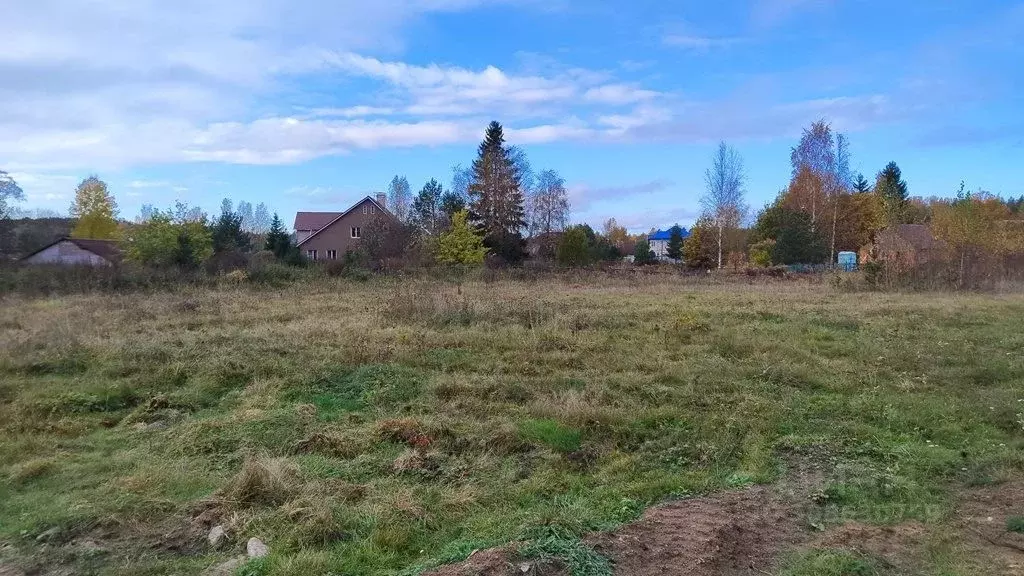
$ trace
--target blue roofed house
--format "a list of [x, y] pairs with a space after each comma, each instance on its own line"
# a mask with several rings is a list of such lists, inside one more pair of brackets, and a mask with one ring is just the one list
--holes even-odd
[[[668, 247], [671, 236], [671, 228], [664, 230], [658, 230], [648, 236], [648, 240], [651, 249], [658, 259], [667, 258]], [[680, 226], [681, 235], [684, 240], [690, 235], [689, 231], [685, 228]]]

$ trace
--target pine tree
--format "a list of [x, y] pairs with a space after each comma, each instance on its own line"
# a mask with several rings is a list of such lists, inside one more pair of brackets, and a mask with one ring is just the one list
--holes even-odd
[[634, 254], [634, 263], [640, 265], [655, 263], [655, 256], [650, 247], [649, 241], [646, 239], [642, 239], [636, 243]]
[[498, 122], [491, 122], [487, 129], [485, 137], [478, 150], [478, 157], [473, 163], [473, 181], [469, 187], [471, 222], [483, 233], [485, 245], [508, 262], [517, 262], [525, 256], [521, 232], [525, 224], [525, 201], [520, 186], [520, 174], [504, 141], [503, 129]]
[[213, 251], [217, 253], [229, 250], [248, 250], [250, 246], [250, 237], [242, 228], [242, 215], [232, 212], [230, 201], [226, 199], [222, 205], [222, 213], [214, 225], [212, 233]]
[[437, 234], [441, 226], [442, 214], [442, 198], [444, 193], [441, 184], [432, 178], [424, 186], [413, 201], [411, 219], [418, 227], [429, 235]]
[[448, 190], [443, 193], [440, 202], [440, 209], [449, 219], [456, 213], [465, 209], [466, 209], [466, 200], [454, 190]]
[[858, 173], [853, 183], [853, 190], [857, 193], [866, 193], [871, 192], [871, 187], [869, 182], [862, 173]]
[[288, 257], [289, 253], [292, 249], [292, 245], [290, 236], [285, 229], [277, 213], [274, 213], [269, 232], [267, 234], [265, 242], [265, 249], [274, 253], [277, 258], [284, 259]]
[[878, 175], [875, 190], [882, 200], [885, 210], [888, 224], [892, 226], [905, 223], [909, 196], [907, 183], [902, 178], [901, 171], [895, 162], [890, 162]]
[[682, 228], [677, 224], [670, 229], [670, 238], [668, 243], [666, 255], [670, 258], [676, 260], [681, 260], [683, 255], [682, 253], [683, 243]]
[[72, 237], [86, 239], [114, 239], [118, 236], [117, 209], [116, 202], [109, 193], [106, 183], [95, 176], [90, 176], [81, 182], [76, 190], [75, 199], [70, 209], [70, 215], [78, 220], [71, 234]]

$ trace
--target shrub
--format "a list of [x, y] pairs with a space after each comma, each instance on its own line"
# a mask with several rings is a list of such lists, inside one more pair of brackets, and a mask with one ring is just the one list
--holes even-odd
[[204, 270], [209, 274], [213, 275], [246, 270], [249, 266], [250, 259], [248, 254], [236, 249], [232, 249], [216, 253], [208, 259], [206, 261], [203, 266]]
[[590, 263], [590, 248], [586, 232], [583, 225], [577, 225], [569, 228], [563, 233], [559, 240], [557, 248], [556, 257], [558, 263], [564, 266], [584, 266]]
[[865, 283], [871, 288], [876, 290], [879, 286], [884, 268], [881, 262], [872, 261], [864, 264], [863, 268]]
[[1007, 519], [1006, 526], [1007, 531], [1019, 533], [1024, 534], [1024, 517], [1020, 516], [1015, 516]]
[[297, 279], [299, 271], [296, 267], [288, 265], [279, 261], [271, 255], [269, 259], [264, 255], [267, 253], [261, 253], [251, 260], [248, 275], [249, 280], [254, 283], [275, 286], [282, 285], [293, 281]]
[[749, 258], [751, 263], [756, 266], [764, 268], [771, 266], [772, 262], [771, 258], [775, 245], [775, 239], [767, 239], [755, 243], [750, 246], [750, 254]]

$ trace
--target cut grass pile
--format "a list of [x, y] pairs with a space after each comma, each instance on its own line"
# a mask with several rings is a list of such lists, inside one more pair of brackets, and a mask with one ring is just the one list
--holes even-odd
[[[85, 574], [189, 574], [235, 556], [248, 537], [258, 536], [271, 547], [271, 556], [243, 568], [248, 574], [407, 574], [464, 557], [474, 550], [517, 541], [532, 558], [556, 557], [575, 574], [607, 574], [608, 562], [579, 541], [582, 535], [626, 523], [662, 499], [780, 480], [789, 461], [813, 461], [826, 475], [810, 525], [827, 526], [844, 521], [949, 523], [955, 487], [997, 483], [1024, 471], [1024, 330], [1024, 299], [1018, 296], [843, 293], [805, 284], [700, 286], [610, 280], [586, 286], [557, 283], [329, 283], [279, 290], [222, 289], [190, 293], [5, 300], [0, 308], [0, 545], [0, 561], [31, 568], [60, 563]], [[787, 574], [876, 574], [880, 567], [847, 551], [823, 550], [795, 559]], [[205, 531], [213, 524], [225, 525], [231, 542], [219, 551], [206, 546]], [[87, 538], [99, 544], [86, 553], [75, 543]], [[934, 569], [957, 575], [955, 562]]]

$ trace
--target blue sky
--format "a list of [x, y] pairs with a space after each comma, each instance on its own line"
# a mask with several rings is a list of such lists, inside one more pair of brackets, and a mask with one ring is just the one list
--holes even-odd
[[574, 220], [597, 224], [611, 215], [634, 230], [691, 223], [697, 215], [705, 171], [716, 143], [723, 139], [738, 149], [746, 162], [748, 201], [756, 210], [787, 184], [789, 150], [809, 122], [822, 117], [850, 137], [854, 168], [871, 177], [890, 160], [898, 161], [914, 196], [950, 195], [963, 179], [969, 188], [1016, 196], [1024, 193], [1024, 1], [737, 0], [668, 2], [648, 0], [377, 0], [370, 5], [350, 0], [93, 0], [7, 0], [0, 62], [0, 168], [12, 173], [27, 193], [23, 208], [67, 209], [78, 181], [93, 172], [108, 181], [125, 217], [134, 217], [144, 202], [166, 207], [178, 199], [215, 211], [224, 197], [265, 203], [290, 222], [296, 210], [336, 210], [385, 187], [394, 174], [406, 175], [415, 191], [432, 176], [448, 184], [452, 164], [470, 162], [488, 120], [505, 123], [508, 142], [524, 146], [535, 169], [558, 169], [570, 186]]

